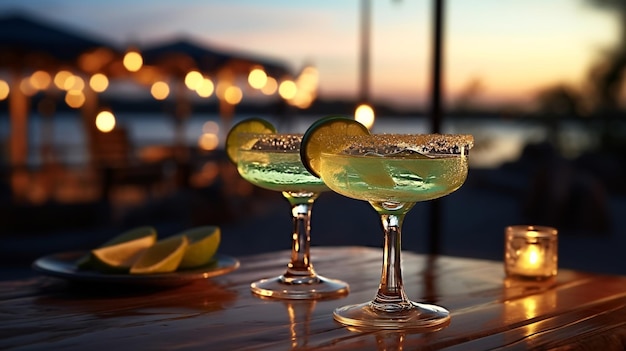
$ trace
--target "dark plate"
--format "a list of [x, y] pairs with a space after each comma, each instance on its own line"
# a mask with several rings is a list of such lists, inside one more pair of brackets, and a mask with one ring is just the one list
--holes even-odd
[[187, 284], [197, 280], [205, 279], [226, 274], [238, 268], [240, 262], [235, 258], [226, 255], [216, 254], [214, 260], [207, 265], [195, 268], [168, 273], [144, 274], [114, 274], [102, 273], [92, 270], [78, 269], [76, 262], [79, 258], [86, 254], [86, 252], [75, 252], [65, 252], [48, 255], [35, 260], [32, 265], [33, 269], [43, 274], [76, 282], [86, 282], [143, 286], [175, 286]]

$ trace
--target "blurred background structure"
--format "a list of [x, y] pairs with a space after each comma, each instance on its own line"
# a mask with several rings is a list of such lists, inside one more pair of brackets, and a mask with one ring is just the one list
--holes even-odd
[[[377, 132], [471, 133], [477, 141], [470, 157], [470, 174], [463, 188], [438, 202], [437, 217], [427, 204], [418, 204], [405, 221], [404, 245], [407, 250], [502, 260], [504, 226], [515, 224], [550, 225], [560, 230], [561, 267], [626, 274], [626, 265], [619, 255], [626, 247], [626, 159], [626, 75], [626, 2], [619, 0], [524, 0], [467, 2], [435, 0], [311, 2], [255, 1], [151, 2], [7, 1], [0, 2], [0, 260], [2, 279], [27, 272], [30, 261], [45, 253], [89, 248], [134, 225], [154, 224], [163, 237], [193, 226], [216, 223], [224, 229], [223, 251], [234, 256], [288, 248], [290, 224], [281, 195], [259, 189], [242, 180], [223, 154], [223, 140], [232, 123], [251, 116], [267, 118], [282, 131], [303, 132], [311, 122], [327, 114], [353, 115]], [[382, 245], [375, 216], [362, 215], [371, 209], [365, 204], [327, 192], [317, 201], [313, 214], [313, 245]], [[436, 232], [436, 246], [428, 234]]]

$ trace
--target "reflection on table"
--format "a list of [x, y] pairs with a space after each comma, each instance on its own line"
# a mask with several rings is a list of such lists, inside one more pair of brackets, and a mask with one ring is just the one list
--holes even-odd
[[411, 299], [438, 303], [452, 312], [451, 323], [444, 329], [429, 333], [414, 333], [409, 330], [393, 331], [365, 331], [346, 328], [333, 320], [332, 311], [336, 307], [369, 299], [377, 287], [382, 256], [381, 248], [351, 247], [312, 247], [312, 255], [319, 273], [329, 272], [350, 284], [351, 291], [348, 296], [332, 300], [292, 301], [259, 298], [249, 292], [250, 281], [280, 273], [290, 252], [284, 251], [240, 257], [241, 267], [232, 273], [171, 289], [123, 289], [114, 285], [76, 285], [49, 276], [2, 282], [0, 288], [0, 348], [55, 349], [110, 349], [118, 347], [141, 349], [233, 349], [275, 350], [318, 349], [333, 350], [362, 349], [389, 350], [417, 348], [479, 350], [502, 348], [525, 349], [580, 349], [623, 350], [626, 345], [626, 277], [592, 274], [561, 269], [554, 280], [535, 282], [505, 279], [502, 262], [440, 256], [432, 257], [405, 252], [403, 258], [405, 287]]

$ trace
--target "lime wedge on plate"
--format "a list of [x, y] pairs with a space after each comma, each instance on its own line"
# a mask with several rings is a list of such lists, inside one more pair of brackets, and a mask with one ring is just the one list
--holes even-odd
[[188, 240], [186, 236], [174, 236], [159, 241], [144, 251], [138, 259], [133, 264], [130, 269], [130, 274], [147, 274], [173, 272], [178, 268], [188, 246]]
[[240, 146], [239, 133], [248, 133], [265, 134], [276, 133], [276, 128], [268, 121], [258, 118], [250, 118], [239, 122], [232, 127], [228, 133], [225, 144], [226, 152], [229, 159], [235, 164], [237, 164], [238, 157], [237, 156], [237, 151], [241, 145]]
[[205, 264], [209, 263], [217, 251], [221, 240], [221, 232], [219, 227], [215, 226], [204, 226], [185, 231], [177, 235], [186, 236], [189, 242], [189, 244], [180, 263], [179, 268], [191, 268], [205, 265]]
[[78, 267], [82, 269], [91, 268], [105, 272], [127, 272], [141, 253], [156, 242], [157, 236], [156, 229], [150, 226], [145, 226], [132, 229], [122, 233], [93, 250], [87, 255], [82, 257], [77, 263]]
[[343, 146], [345, 142], [342, 137], [352, 135], [369, 135], [369, 130], [361, 123], [353, 119], [340, 116], [328, 116], [315, 122], [308, 128], [303, 137], [301, 144], [300, 153], [302, 162], [309, 172], [320, 178], [319, 163], [320, 165], [320, 154], [323, 152], [331, 152]]

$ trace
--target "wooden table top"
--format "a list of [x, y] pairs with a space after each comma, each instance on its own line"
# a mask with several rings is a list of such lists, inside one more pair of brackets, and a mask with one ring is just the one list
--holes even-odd
[[347, 281], [352, 289], [349, 295], [338, 299], [311, 301], [290, 301], [258, 298], [249, 291], [249, 284], [254, 280], [284, 273], [290, 252], [283, 251], [240, 258], [241, 268], [226, 275], [197, 281], [180, 287], [154, 290], [120, 289], [113, 286], [92, 287], [70, 284], [61, 279], [44, 276], [0, 283], [0, 349], [91, 350], [353, 350], [443, 349], [447, 350], [546, 349], [626, 350], [626, 277], [583, 273], [561, 269], [553, 282], [540, 284], [505, 280], [501, 262], [440, 256], [433, 257], [403, 252], [404, 284], [411, 300], [435, 302], [451, 311], [451, 322], [445, 329], [428, 333], [416, 333], [409, 331], [353, 331], [334, 321], [331, 312], [338, 306], [366, 301], [373, 297], [378, 286], [383, 249], [360, 247], [312, 247], [312, 261], [319, 274]]

